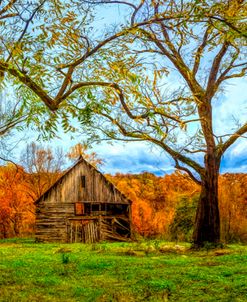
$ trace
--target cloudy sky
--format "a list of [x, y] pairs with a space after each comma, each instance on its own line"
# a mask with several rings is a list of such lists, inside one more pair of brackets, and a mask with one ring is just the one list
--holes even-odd
[[[128, 173], [137, 173], [147, 171], [160, 175], [172, 173], [173, 169], [173, 160], [161, 150], [157, 147], [151, 147], [150, 145], [139, 142], [137, 143], [115, 143], [112, 145], [105, 143], [95, 146], [94, 150], [98, 153], [99, 157], [103, 159], [105, 163], [102, 169], [104, 172], [113, 173], [119, 172]], [[223, 98], [215, 100], [214, 109], [214, 126], [216, 134], [221, 135], [232, 133], [236, 128], [238, 123], [242, 124], [246, 121], [247, 111], [247, 86], [245, 80], [233, 80], [225, 88], [225, 93]], [[243, 138], [234, 143], [223, 156], [221, 168], [221, 173], [232, 172], [247, 172], [247, 139]]]
[[[97, 152], [99, 158], [103, 160], [104, 164], [101, 168], [102, 172], [114, 174], [118, 172], [125, 173], [140, 173], [144, 171], [148, 171], [158, 175], [168, 174], [174, 172], [174, 163], [172, 159], [159, 148], [141, 142], [121, 143], [114, 143], [110, 144], [103, 141], [100, 145], [95, 145], [91, 151]], [[215, 134], [220, 135], [229, 134], [236, 130], [237, 124], [242, 124], [246, 121], [247, 111], [247, 88], [246, 83], [243, 79], [231, 81], [225, 88], [224, 96], [214, 101], [214, 109], [213, 113]], [[247, 139], [241, 138], [230, 147], [223, 157], [221, 167], [221, 173], [232, 172], [238, 173], [247, 172]], [[37, 140], [38, 133], [25, 133], [24, 141], [20, 134], [13, 136], [11, 145], [8, 137], [8, 142], [12, 147], [14, 156], [17, 161], [26, 144]], [[45, 146], [49, 146], [53, 149], [58, 146], [63, 148], [65, 154], [70, 148], [79, 142], [83, 142], [83, 138], [77, 137], [72, 140], [68, 134], [61, 133], [59, 138], [47, 143], [41, 143]]]
[[[139, 173], [144, 171], [148, 171], [160, 175], [167, 173], [172, 173], [174, 164], [172, 159], [157, 147], [152, 147], [144, 143], [118, 143], [108, 144], [103, 141], [100, 145], [96, 145], [92, 151], [96, 152], [99, 158], [103, 159], [104, 163], [101, 170], [107, 173], [115, 173], [119, 172], [126, 173]], [[238, 79], [230, 82], [224, 89], [224, 96], [214, 101], [214, 129], [216, 134], [221, 135], [233, 133], [237, 123], [243, 124], [247, 116], [247, 88], [246, 79]], [[235, 144], [231, 146], [225, 154], [222, 160], [221, 173], [230, 172], [247, 172], [247, 139], [239, 139]], [[60, 146], [64, 149], [65, 153], [69, 151], [69, 148], [80, 141], [79, 137], [73, 140], [71, 140], [69, 135], [61, 134], [61, 138], [45, 144], [53, 147]], [[25, 141], [21, 140], [15, 149], [14, 155], [18, 158], [21, 151], [24, 147], [26, 143], [37, 140], [38, 133], [30, 133], [25, 135]], [[114, 24], [119, 17], [119, 12], [108, 16]], [[17, 137], [12, 137], [13, 142], [19, 141]], [[101, 23], [103, 27], [105, 22], [102, 18]], [[101, 15], [107, 15], [101, 10]]]
[[[101, 145], [96, 145], [94, 149], [97, 153], [104, 161], [103, 171], [109, 173], [123, 172], [124, 173], [137, 173], [147, 171], [160, 175], [172, 173], [174, 170], [174, 163], [172, 159], [160, 149], [140, 142], [130, 143], [115, 143], [111, 145], [103, 142]], [[245, 79], [241, 80], [233, 80], [224, 87], [225, 92], [224, 96], [214, 101], [214, 109], [213, 113], [215, 134], [222, 135], [233, 133], [236, 128], [238, 123], [243, 124], [247, 116], [247, 87]], [[247, 172], [247, 139], [244, 138], [239, 140], [232, 145], [223, 156], [221, 168], [221, 173], [232, 172]]]

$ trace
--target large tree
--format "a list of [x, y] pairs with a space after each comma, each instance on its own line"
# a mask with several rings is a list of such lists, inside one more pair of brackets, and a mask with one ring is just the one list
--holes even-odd
[[[129, 34], [130, 40], [121, 49], [121, 53], [111, 65], [111, 77], [113, 82], [107, 84], [116, 91], [106, 90], [102, 93], [103, 102], [94, 103], [95, 96], [91, 98], [91, 102], [87, 104], [94, 114], [98, 114], [100, 118], [97, 125], [94, 116], [93, 125], [101, 130], [107, 136], [116, 140], [136, 140], [149, 142], [160, 147], [174, 159], [175, 167], [186, 172], [201, 186], [201, 194], [197, 210], [193, 239], [195, 246], [203, 246], [206, 241], [217, 244], [220, 240], [220, 220], [218, 204], [218, 177], [222, 157], [229, 147], [233, 144], [247, 132], [247, 125], [246, 120], [236, 126], [233, 132], [226, 126], [224, 131], [215, 128], [217, 117], [213, 115], [213, 109], [217, 106], [222, 95], [223, 84], [231, 80], [245, 77], [247, 69], [246, 50], [246, 2], [233, 0], [226, 3], [222, 1], [210, 1], [198, 3], [174, 1], [142, 1], [137, 5], [124, 1], [101, 1], [105, 3], [116, 3], [129, 6], [133, 9], [130, 26], [132, 30]], [[128, 60], [133, 53], [143, 61], [148, 67], [131, 64]], [[154, 74], [153, 79], [149, 76], [149, 80], [143, 81], [144, 71], [148, 73], [153, 69]], [[165, 80], [170, 84], [165, 92]], [[176, 81], [176, 85], [169, 83], [169, 75], [171, 81]], [[233, 104], [235, 100], [227, 100]], [[133, 76], [135, 71], [139, 76]]]
[[[185, 171], [198, 183], [203, 187], [197, 213], [194, 237], [194, 243], [200, 246], [206, 241], [215, 243], [219, 242], [218, 175], [222, 155], [233, 143], [247, 131], [247, 124], [242, 124], [235, 132], [217, 135], [213, 127], [212, 113], [214, 101], [221, 91], [222, 84], [233, 78], [240, 78], [246, 75], [246, 62], [243, 47], [246, 42], [246, 26], [244, 22], [246, 18], [246, 2], [241, 0], [221, 1], [193, 1], [184, 3], [183, 1], [101, 1], [105, 4], [119, 5], [128, 9], [121, 16], [122, 23], [107, 31], [94, 31], [93, 27], [98, 25], [92, 19], [91, 10], [97, 11], [96, 1], [81, 1], [38, 1], [30, 7], [21, 1], [7, 1], [1, 7], [2, 23], [0, 70], [2, 76], [14, 85], [22, 99], [23, 103], [31, 109], [30, 119], [43, 130], [49, 130], [52, 134], [57, 128], [57, 122], [62, 121], [64, 130], [73, 130], [75, 125], [68, 122], [72, 118], [77, 118], [90, 133], [96, 128], [112, 139], [147, 141], [160, 147], [174, 158], [176, 167]], [[169, 80], [169, 76], [177, 85], [170, 85], [169, 91], [159, 87]], [[195, 160], [194, 153], [200, 153], [204, 158], [204, 164]], [[47, 114], [48, 118], [45, 124], [39, 118]]]

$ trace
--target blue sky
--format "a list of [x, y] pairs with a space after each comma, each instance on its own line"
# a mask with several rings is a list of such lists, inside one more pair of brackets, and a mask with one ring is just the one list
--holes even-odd
[[[110, 144], [104, 143], [95, 146], [93, 150], [103, 159], [105, 164], [102, 168], [103, 172], [112, 173], [120, 172], [125, 173], [139, 173], [144, 171], [148, 171], [160, 175], [172, 173], [174, 170], [174, 164], [172, 159], [159, 148], [140, 142], [133, 142], [131, 143], [118, 143]], [[247, 87], [246, 82], [243, 78], [242, 80], [234, 80], [228, 83], [228, 85], [224, 87], [224, 96], [214, 102], [214, 127], [217, 134], [221, 135], [233, 133], [237, 126], [237, 123], [243, 124], [246, 120], [247, 112]], [[221, 169], [221, 173], [231, 172], [238, 173], [247, 173], [247, 139], [241, 138], [227, 150], [222, 159]], [[68, 146], [72, 143], [68, 141]]]
[[[144, 143], [118, 143], [108, 144], [103, 141], [100, 145], [96, 145], [93, 149], [104, 162], [101, 171], [108, 173], [115, 173], [119, 172], [126, 173], [139, 173], [144, 171], [148, 171], [158, 175], [162, 175], [166, 173], [170, 173], [174, 170], [173, 165], [173, 160], [160, 149]], [[247, 90], [246, 79], [239, 79], [230, 82], [224, 89], [224, 96], [214, 101], [214, 127], [217, 134], [222, 135], [232, 133], [236, 126], [237, 121], [242, 124], [246, 121], [247, 111]], [[221, 172], [247, 172], [247, 139], [239, 139], [235, 144], [231, 146], [222, 159]], [[65, 135], [61, 133], [61, 139], [57, 139], [45, 144], [53, 147], [60, 146], [64, 149], [65, 153], [69, 151], [69, 148], [82, 140], [78, 137], [72, 141], [69, 135]], [[26, 143], [38, 140], [38, 133], [26, 133], [24, 141], [22, 139], [18, 144], [13, 153], [17, 160], [20, 153]], [[111, 19], [112, 23], [117, 23], [120, 13], [119, 9], [113, 13], [112, 9], [110, 16], [108, 11], [108, 16], [102, 8], [100, 15], [104, 15]], [[13, 135], [9, 143], [13, 144], [21, 138], [21, 134], [20, 133]], [[98, 22], [103, 28], [107, 19], [99, 19]], [[171, 85], [176, 84], [176, 81], [171, 81]]]
[[[174, 171], [174, 165], [173, 160], [158, 147], [151, 146], [146, 143], [139, 142], [123, 143], [110, 143], [103, 142], [94, 146], [92, 150], [97, 153], [99, 158], [103, 159], [104, 165], [100, 168], [104, 172], [114, 174], [118, 172], [125, 173], [139, 173], [146, 171], [159, 175], [169, 174]], [[246, 119], [247, 113], [247, 88], [244, 80], [235, 80], [225, 87], [225, 93], [223, 97], [215, 101], [214, 108], [215, 132], [220, 135], [232, 133], [236, 126], [237, 122], [243, 124]], [[238, 173], [247, 173], [247, 139], [241, 138], [231, 146], [222, 158], [221, 173], [231, 172]], [[38, 134], [33, 132], [28, 133], [26, 132], [23, 140], [22, 133], [13, 133], [12, 137], [6, 139], [9, 147], [14, 149], [11, 156], [17, 161], [26, 144], [37, 140]], [[71, 147], [86, 138], [77, 136], [73, 141], [68, 134], [61, 133], [59, 138], [43, 144], [54, 148], [58, 146], [62, 147], [66, 154]]]
[[[94, 150], [98, 153], [100, 158], [104, 160], [105, 164], [102, 168], [103, 172], [112, 173], [120, 172], [127, 173], [139, 173], [144, 171], [148, 171], [160, 175], [172, 173], [174, 170], [174, 163], [172, 159], [160, 149], [140, 142], [136, 143], [115, 143], [111, 145], [104, 143], [95, 146]], [[213, 113], [215, 133], [219, 135], [232, 134], [237, 128], [238, 123], [242, 124], [246, 121], [247, 111], [247, 87], [245, 79], [232, 80], [224, 88], [224, 96], [214, 101], [214, 109]], [[241, 138], [234, 143], [227, 151], [222, 158], [221, 173], [233, 172], [236, 173], [247, 173], [247, 138]]]

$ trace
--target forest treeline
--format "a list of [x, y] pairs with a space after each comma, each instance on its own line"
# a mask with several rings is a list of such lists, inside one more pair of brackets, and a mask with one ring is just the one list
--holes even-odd
[[[132, 211], [133, 225], [135, 233], [145, 237], [157, 237], [169, 240], [187, 241], [191, 241], [192, 230], [197, 203], [200, 191], [200, 187], [193, 182], [188, 176], [180, 172], [176, 171], [172, 174], [159, 177], [147, 172], [139, 174], [125, 174], [107, 175], [107, 178], [111, 180], [123, 193], [133, 201]], [[36, 172], [28, 172], [21, 166], [10, 163], [0, 167], [0, 237], [3, 238], [21, 236], [32, 236], [34, 232], [35, 214], [35, 200], [44, 192], [61, 176], [62, 172], [58, 171], [48, 172], [44, 169], [37, 169]], [[219, 183], [220, 208], [221, 220], [221, 237], [224, 242], [247, 242], [247, 174], [241, 174], [224, 174], [220, 176]]]

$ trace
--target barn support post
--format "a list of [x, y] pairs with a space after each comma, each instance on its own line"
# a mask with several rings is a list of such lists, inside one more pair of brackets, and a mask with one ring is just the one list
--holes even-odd
[[102, 215], [100, 215], [99, 218], [98, 233], [98, 241], [100, 242], [102, 238], [101, 232], [102, 230]]

